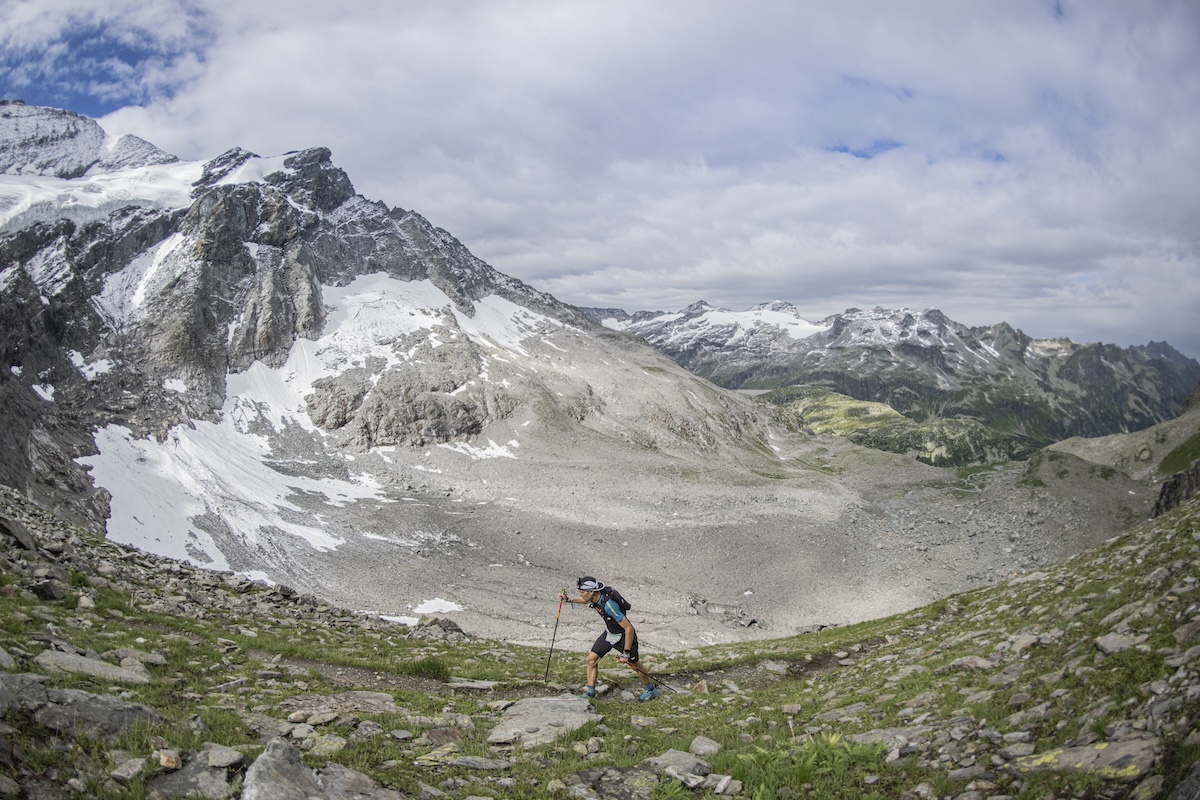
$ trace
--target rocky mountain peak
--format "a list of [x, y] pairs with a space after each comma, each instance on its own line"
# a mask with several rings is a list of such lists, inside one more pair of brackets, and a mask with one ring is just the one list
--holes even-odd
[[705, 301], [701, 300], [693, 303], [680, 312], [685, 317], [694, 317], [716, 309]]
[[779, 300], [764, 302], [752, 307], [750, 310], [755, 311], [768, 311], [794, 315], [799, 316], [798, 310], [791, 302]]
[[93, 120], [70, 111], [11, 103], [0, 106], [0, 172], [8, 174], [27, 174], [69, 178], [78, 177], [99, 161], [105, 138], [104, 130]]
[[172, 163], [177, 158], [136, 136], [109, 137], [96, 121], [67, 110], [28, 105], [12, 101], [0, 104], [0, 173], [15, 175], [38, 175], [66, 179], [78, 178], [91, 170], [109, 172], [148, 165]]

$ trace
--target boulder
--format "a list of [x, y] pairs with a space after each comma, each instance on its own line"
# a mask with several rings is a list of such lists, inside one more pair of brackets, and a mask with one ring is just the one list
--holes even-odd
[[147, 706], [106, 695], [98, 695], [78, 690], [48, 689], [45, 694], [47, 703], [34, 713], [35, 721], [53, 731], [76, 738], [87, 736], [98, 736], [105, 740], [112, 740], [122, 735], [137, 722], [158, 723], [162, 721], [161, 715], [155, 710]]
[[119, 666], [100, 660], [54, 650], [46, 650], [35, 657], [34, 662], [46, 670], [52, 672], [64, 672], [88, 675], [105, 681], [137, 685], [149, 684], [152, 679], [144, 667], [139, 669], [132, 666]]
[[590, 703], [584, 698], [564, 695], [556, 697], [528, 698], [518, 701], [504, 711], [500, 720], [488, 735], [487, 742], [490, 746], [530, 749], [552, 741], [591, 722], [600, 722], [604, 717], [594, 712]]
[[1156, 737], [1115, 742], [1103, 742], [1084, 746], [1056, 749], [1015, 759], [1006, 766], [1007, 770], [1015, 774], [1024, 774], [1053, 771], [1075, 772], [1093, 775], [1104, 780], [1133, 781], [1142, 779], [1156, 762], [1159, 741]]

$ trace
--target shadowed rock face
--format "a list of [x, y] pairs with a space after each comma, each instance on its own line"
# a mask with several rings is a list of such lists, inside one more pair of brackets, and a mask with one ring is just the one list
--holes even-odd
[[1188, 469], [1169, 478], [1162, 486], [1158, 497], [1151, 512], [1152, 517], [1156, 517], [1173, 509], [1200, 492], [1200, 460], [1190, 465]]
[[1186, 412], [1200, 405], [1200, 384], [1198, 384], [1188, 396], [1183, 405], [1183, 411]]

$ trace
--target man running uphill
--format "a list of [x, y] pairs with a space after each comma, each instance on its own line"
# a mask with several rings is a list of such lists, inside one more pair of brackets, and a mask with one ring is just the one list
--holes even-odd
[[592, 577], [582, 577], [577, 580], [578, 598], [568, 598], [564, 589], [559, 598], [573, 604], [585, 604], [597, 610], [606, 624], [606, 631], [597, 638], [586, 658], [586, 673], [587, 685], [584, 697], [595, 698], [598, 675], [598, 661], [609, 651], [616, 648], [618, 660], [634, 669], [643, 684], [643, 691], [638, 700], [644, 702], [658, 697], [658, 691], [647, 674], [638, 665], [638, 643], [636, 633], [626, 613], [629, 607], [615, 590]]

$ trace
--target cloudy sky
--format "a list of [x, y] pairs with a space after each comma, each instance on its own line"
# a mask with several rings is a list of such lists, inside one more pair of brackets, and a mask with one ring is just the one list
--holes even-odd
[[1200, 5], [1193, 0], [998, 0], [991, 2], [620, 0], [243, 0], [0, 0], [0, 95], [96, 116], [110, 133], [135, 133], [184, 159], [208, 159], [236, 145], [264, 155], [326, 145], [362, 195], [421, 213], [498, 269], [577, 305], [675, 311], [699, 299], [735, 310], [778, 298], [815, 320], [850, 307], [935, 307], [972, 326], [1007, 321], [1034, 336], [1134, 344], [1163, 339], [1200, 358]]

